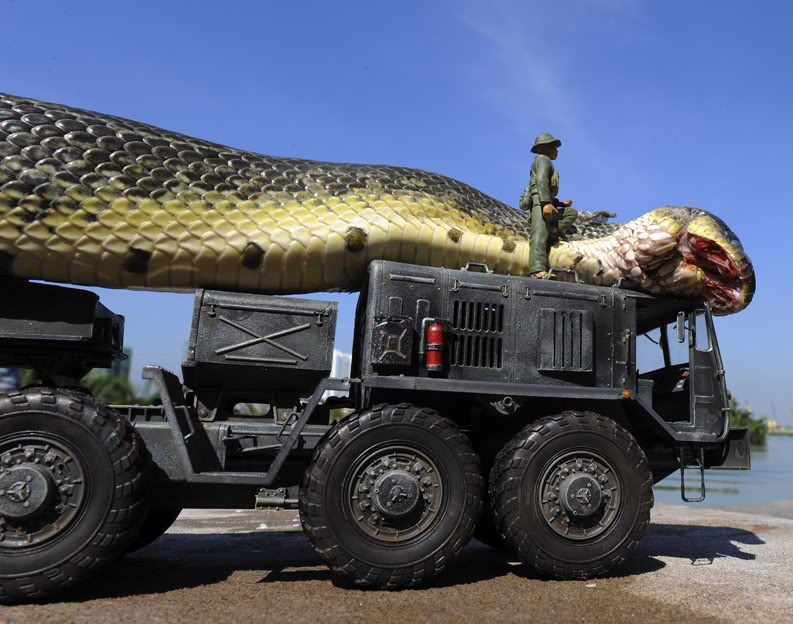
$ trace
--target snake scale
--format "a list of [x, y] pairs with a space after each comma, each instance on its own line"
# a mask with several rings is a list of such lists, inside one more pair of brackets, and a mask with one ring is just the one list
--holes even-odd
[[[463, 183], [435, 173], [393, 166], [344, 164], [265, 156], [210, 143], [126, 119], [40, 101], [0, 94], [0, 275], [104, 287], [183, 291], [199, 287], [278, 294], [359, 289], [369, 261], [379, 258], [458, 269], [469, 261], [486, 263], [499, 274], [525, 275], [528, 267], [529, 235], [527, 216]], [[549, 249], [551, 267], [575, 270], [582, 282], [604, 285], [626, 282], [650, 292], [707, 298], [717, 315], [737, 312], [750, 304], [755, 288], [754, 270], [737, 237], [717, 216], [689, 207], [662, 207], [621, 225], [582, 213], [569, 235]]]

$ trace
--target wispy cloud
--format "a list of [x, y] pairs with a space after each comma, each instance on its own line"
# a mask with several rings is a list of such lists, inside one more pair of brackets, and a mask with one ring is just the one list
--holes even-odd
[[536, 134], [539, 116], [545, 124], [568, 126], [575, 117], [573, 90], [563, 84], [564, 65], [554, 53], [552, 43], [535, 33], [542, 30], [537, 25], [544, 17], [535, 13], [533, 21], [520, 9], [513, 10], [511, 3], [490, 3], [486, 5], [472, 2], [464, 4], [459, 19], [478, 39], [477, 60], [471, 69], [478, 84], [478, 92], [492, 108], [523, 134]]
[[[604, 158], [595, 133], [588, 129], [589, 117], [587, 94], [576, 86], [577, 75], [575, 42], [586, 30], [591, 37], [592, 23], [586, 18], [611, 16], [619, 20], [619, 14], [632, 12], [632, 0], [583, 0], [572, 4], [568, 15], [558, 7], [535, 2], [495, 2], [486, 4], [471, 1], [463, 4], [457, 19], [473, 34], [472, 45], [476, 51], [476, 57], [469, 68], [470, 78], [477, 93], [495, 113], [502, 117], [523, 141], [530, 141], [543, 130], [563, 137], [575, 137], [576, 150], [580, 156], [606, 176], [614, 175], [615, 165], [630, 167], [630, 163], [618, 163]], [[613, 28], [604, 24], [606, 30]]]

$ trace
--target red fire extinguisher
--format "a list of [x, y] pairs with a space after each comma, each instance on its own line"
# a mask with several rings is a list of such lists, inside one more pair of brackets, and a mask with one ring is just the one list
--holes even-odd
[[435, 322], [430, 324], [427, 330], [426, 343], [426, 367], [428, 371], [436, 372], [443, 369], [443, 359], [444, 341], [443, 328], [440, 323]]

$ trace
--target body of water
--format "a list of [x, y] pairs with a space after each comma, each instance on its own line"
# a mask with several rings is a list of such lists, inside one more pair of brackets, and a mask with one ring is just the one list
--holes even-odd
[[[694, 504], [726, 507], [749, 504], [766, 503], [777, 500], [793, 499], [793, 436], [767, 436], [765, 447], [751, 447], [751, 469], [747, 471], [705, 470], [706, 497], [703, 502]], [[672, 504], [685, 504], [680, 497], [680, 474], [678, 470], [654, 487], [655, 498], [657, 502]], [[700, 480], [698, 471], [686, 469], [686, 481], [687, 497], [698, 497]]]

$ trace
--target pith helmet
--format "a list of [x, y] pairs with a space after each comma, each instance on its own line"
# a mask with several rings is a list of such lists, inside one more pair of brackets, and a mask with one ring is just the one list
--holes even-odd
[[561, 141], [555, 138], [549, 133], [540, 133], [536, 138], [533, 146], [530, 151], [533, 153], [537, 153], [537, 147], [541, 145], [552, 144], [556, 146], [557, 148], [561, 146]]

